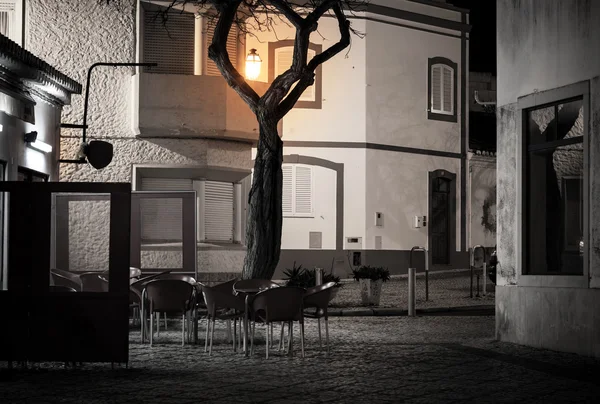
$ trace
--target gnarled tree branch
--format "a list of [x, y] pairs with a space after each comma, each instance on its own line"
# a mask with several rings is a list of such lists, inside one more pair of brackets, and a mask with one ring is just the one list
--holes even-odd
[[230, 1], [214, 1], [213, 3], [219, 12], [220, 16], [216, 25], [212, 42], [208, 50], [208, 55], [210, 59], [214, 61], [217, 67], [231, 88], [235, 90], [240, 96], [249, 106], [254, 113], [256, 113], [259, 100], [259, 96], [245, 80], [231, 62], [226, 48], [227, 40], [231, 27], [235, 21], [238, 8], [242, 1], [240, 0], [232, 0]]
[[291, 110], [305, 90], [314, 83], [315, 70], [318, 66], [327, 61], [339, 53], [350, 44], [350, 23], [347, 19], [339, 4], [335, 3], [332, 8], [337, 19], [341, 37], [339, 41], [320, 54], [314, 56], [302, 73], [300, 79], [294, 88], [280, 104], [277, 109], [277, 114], [278, 120], [282, 118]]

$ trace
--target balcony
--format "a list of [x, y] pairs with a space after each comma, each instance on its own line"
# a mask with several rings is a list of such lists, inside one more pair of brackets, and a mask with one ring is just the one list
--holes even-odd
[[[230, 88], [222, 77], [205, 75], [180, 75], [140, 73], [133, 76], [134, 101], [134, 130], [139, 137], [207, 138], [242, 141], [253, 143], [258, 139], [258, 124], [254, 115], [237, 94]], [[260, 95], [266, 91], [268, 83], [252, 82], [253, 87]]]

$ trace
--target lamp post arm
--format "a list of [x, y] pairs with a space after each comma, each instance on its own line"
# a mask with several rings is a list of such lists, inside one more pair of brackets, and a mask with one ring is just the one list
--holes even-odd
[[86, 91], [84, 103], [83, 121], [82, 130], [83, 128], [82, 137], [82, 141], [84, 144], [86, 140], [87, 120], [87, 113], [89, 100], [91, 76], [92, 71], [95, 67], [104, 66], [120, 67], [131, 66], [145, 66], [149, 67], [153, 66], [157, 66], [157, 63], [127, 63], [129, 62], [121, 63], [99, 62], [91, 65], [88, 70], [86, 82]]

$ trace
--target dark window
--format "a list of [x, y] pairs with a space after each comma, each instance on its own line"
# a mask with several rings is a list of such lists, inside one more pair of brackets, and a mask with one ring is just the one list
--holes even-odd
[[31, 170], [23, 168], [18, 168], [18, 181], [31, 182], [48, 182], [48, 175]]
[[532, 275], [552, 274], [571, 275], [583, 275], [584, 205], [583, 189], [584, 179], [584, 132], [583, 97], [525, 110], [524, 115], [526, 132], [524, 156], [524, 236], [524, 273]]

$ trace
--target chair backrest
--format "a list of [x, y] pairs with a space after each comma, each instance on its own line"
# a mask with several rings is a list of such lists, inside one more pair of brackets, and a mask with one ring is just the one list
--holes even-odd
[[328, 283], [309, 288], [306, 291], [304, 298], [304, 308], [313, 307], [320, 309], [326, 309], [331, 299], [331, 295], [335, 286], [336, 286], [335, 282], [328, 282]]
[[71, 288], [78, 292], [82, 291], [82, 283], [80, 278], [76, 276], [74, 277], [70, 276], [66, 276], [61, 273], [65, 271], [61, 271], [60, 273], [53, 269], [51, 271], [51, 275], [54, 286], [59, 286]]
[[217, 309], [234, 309], [238, 311], [245, 311], [245, 306], [244, 301], [230, 292], [213, 287], [203, 286], [202, 288], [202, 292], [209, 315], [215, 315]]
[[178, 312], [183, 313], [191, 308], [195, 298], [194, 286], [188, 282], [177, 279], [157, 279], [149, 282], [145, 286], [147, 298], [151, 305], [153, 311], [164, 312]]
[[240, 280], [237, 278], [231, 280], [211, 286], [213, 288], [231, 294], [235, 293], [234, 292], [234, 288], [233, 290], [234, 285]]
[[141, 270], [138, 268], [134, 267], [130, 267], [130, 278], [139, 278], [141, 275]]
[[161, 275], [157, 277], [157, 279], [174, 280], [180, 280], [191, 284], [195, 284], [197, 282], [196, 281], [193, 277], [183, 274], [166, 273]]
[[273, 288], [278, 288], [279, 286], [278, 284], [270, 280], [266, 279], [248, 279], [246, 280], [240, 280], [234, 283], [233, 288], [236, 293], [242, 290], [246, 290], [251, 289], [257, 291], [262, 291], [267, 290]]
[[49, 291], [52, 292], [77, 292], [77, 290], [72, 287], [60, 285], [52, 285], [49, 287]]
[[101, 275], [97, 274], [90, 273], [80, 274], [80, 278], [82, 283], [82, 291], [87, 292], [108, 292], [109, 288], [109, 284], [108, 280]]
[[305, 293], [305, 289], [297, 287], [278, 287], [265, 290], [255, 295], [252, 301], [252, 310], [259, 316], [264, 318], [267, 322], [278, 321], [295, 321], [301, 319], [303, 314], [303, 298]]

